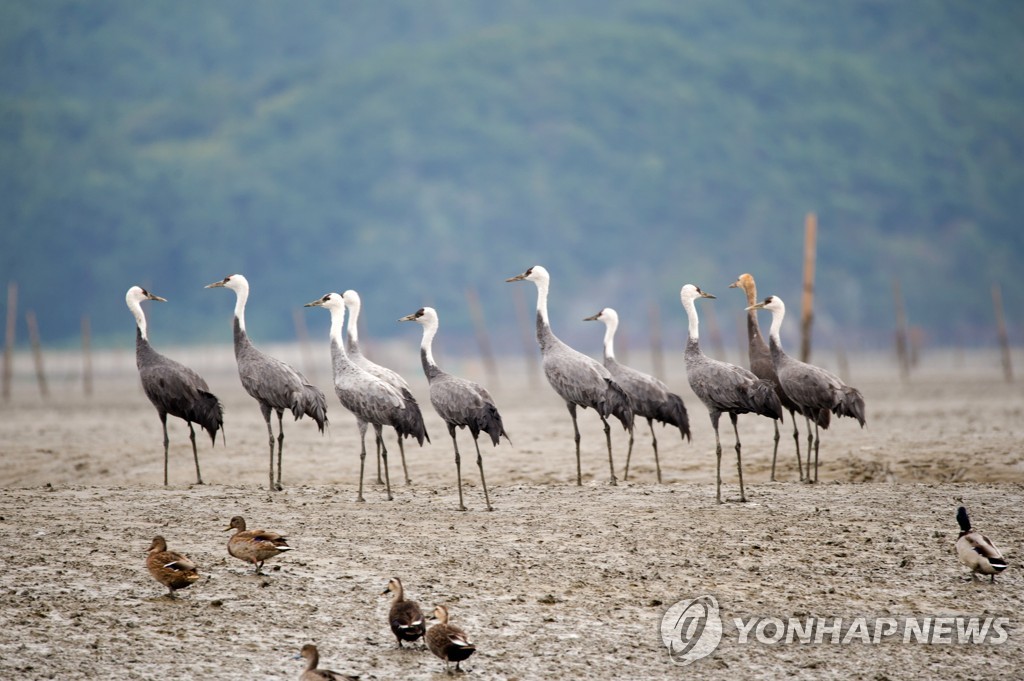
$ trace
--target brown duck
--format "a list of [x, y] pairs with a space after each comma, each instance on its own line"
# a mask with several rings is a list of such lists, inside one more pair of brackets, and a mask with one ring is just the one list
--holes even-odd
[[433, 618], [439, 622], [427, 630], [424, 638], [427, 646], [431, 652], [444, 661], [446, 670], [448, 669], [450, 662], [455, 662], [455, 670], [460, 672], [459, 663], [472, 655], [476, 650], [475, 646], [462, 629], [449, 623], [449, 614], [447, 608], [441, 604], [435, 607]]
[[306, 644], [302, 648], [298, 657], [306, 660], [307, 665], [306, 669], [300, 677], [300, 681], [357, 681], [360, 677], [342, 674], [334, 671], [323, 669], [318, 669], [319, 655], [317, 647], [312, 644]]
[[151, 575], [159, 582], [169, 589], [168, 597], [174, 597], [174, 590], [188, 587], [199, 579], [196, 564], [182, 554], [167, 550], [166, 540], [161, 536], [155, 536], [152, 541], [146, 561], [146, 566]]
[[416, 602], [409, 600], [405, 600], [403, 587], [399, 578], [395, 577], [390, 579], [386, 588], [381, 595], [393, 594], [392, 603], [388, 617], [389, 625], [397, 640], [398, 646], [402, 648], [402, 641], [412, 642], [423, 636], [425, 631], [425, 626], [423, 613]]
[[279, 534], [262, 530], [246, 530], [246, 524], [244, 518], [240, 516], [234, 516], [225, 531], [234, 529], [238, 531], [229, 540], [227, 546], [229, 554], [241, 560], [252, 563], [255, 567], [255, 572], [259, 575], [265, 560], [292, 549], [287, 543], [287, 539]]

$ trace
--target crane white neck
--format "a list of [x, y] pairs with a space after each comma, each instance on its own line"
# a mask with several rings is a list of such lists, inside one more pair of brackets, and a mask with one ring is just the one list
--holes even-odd
[[545, 279], [538, 279], [533, 281], [537, 288], [537, 312], [544, 324], [550, 326], [548, 315], [548, 307], [547, 305], [549, 289], [549, 280]]
[[771, 340], [781, 349], [782, 348], [780, 335], [782, 323], [785, 315], [785, 308], [783, 304], [780, 309], [772, 309], [772, 321], [769, 334]]
[[602, 317], [602, 321], [604, 321], [606, 328], [604, 339], [604, 357], [610, 359], [615, 359], [614, 348], [614, 339], [618, 325], [618, 319]]
[[135, 299], [128, 299], [128, 306], [130, 310], [135, 318], [141, 338], [148, 341], [147, 322], [139, 300]]
[[699, 340], [699, 322], [696, 307], [693, 299], [687, 298], [683, 298], [682, 303], [688, 317], [688, 333], [690, 340], [695, 341]]
[[328, 307], [331, 317], [330, 337], [332, 341], [344, 355], [344, 348], [342, 331], [344, 325], [345, 305]]
[[249, 293], [249, 289], [247, 285], [241, 285], [234, 288], [236, 295], [236, 303], [234, 313], [235, 318], [237, 319], [240, 330], [245, 332], [245, 307]]
[[349, 313], [347, 328], [348, 335], [350, 343], [358, 344], [358, 320], [361, 309], [361, 301], [357, 294], [352, 296], [345, 296], [345, 305]]
[[432, 343], [439, 327], [439, 322], [436, 317], [430, 318], [422, 322], [423, 329], [423, 333], [421, 341], [421, 348], [425, 361], [432, 366], [437, 366], [432, 354]]

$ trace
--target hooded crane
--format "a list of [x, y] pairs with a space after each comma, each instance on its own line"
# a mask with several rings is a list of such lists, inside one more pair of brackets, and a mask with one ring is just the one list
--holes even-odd
[[536, 333], [542, 356], [542, 366], [547, 379], [553, 388], [565, 401], [573, 423], [577, 465], [577, 486], [582, 485], [580, 457], [580, 434], [577, 422], [577, 406], [594, 408], [603, 423], [607, 446], [610, 470], [610, 485], [616, 485], [608, 416], [615, 416], [632, 436], [634, 421], [634, 413], [627, 394], [602, 364], [568, 346], [554, 335], [549, 324], [547, 301], [550, 283], [550, 275], [544, 267], [537, 265], [520, 274], [505, 281], [512, 282], [525, 280], [533, 282], [538, 287]]
[[223, 428], [223, 408], [217, 397], [210, 393], [206, 381], [193, 370], [155, 351], [148, 341], [147, 324], [141, 305], [144, 300], [167, 302], [164, 298], [152, 294], [138, 286], [133, 286], [126, 292], [126, 303], [137, 322], [136, 345], [136, 360], [144, 392], [157, 410], [163, 427], [164, 461], [164, 485], [168, 485], [168, 459], [169, 439], [167, 431], [167, 415], [184, 419], [188, 425], [195, 463], [198, 484], [202, 484], [193, 423], [197, 423], [209, 433], [215, 446], [217, 431]]
[[436, 411], [445, 422], [453, 442], [457, 471], [460, 511], [465, 511], [461, 480], [461, 458], [456, 439], [456, 427], [463, 428], [468, 427], [473, 438], [477, 456], [477, 461], [488, 511], [492, 511], [485, 480], [482, 457], [479, 450], [478, 437], [481, 431], [489, 435], [493, 445], [497, 445], [502, 435], [510, 442], [493, 399], [485, 388], [474, 382], [451, 375], [441, 370], [434, 360], [432, 353], [432, 343], [439, 326], [439, 317], [432, 307], [426, 307], [397, 321], [414, 321], [424, 326], [420, 352], [423, 369], [430, 387], [430, 400]]
[[[855, 418], [863, 428], [865, 421], [865, 405], [863, 397], [859, 391], [843, 383], [840, 379], [824, 369], [792, 358], [784, 352], [781, 343], [780, 332], [785, 313], [785, 303], [777, 296], [768, 296], [763, 302], [747, 307], [748, 310], [766, 309], [773, 313], [769, 337], [772, 360], [783, 391], [798, 407], [801, 413], [815, 424], [813, 441], [814, 457], [814, 482], [818, 481], [819, 426], [825, 430], [830, 426], [830, 414]], [[809, 437], [807, 457], [806, 478], [810, 482], [810, 451], [812, 442]]]
[[[353, 290], [346, 290], [342, 295], [348, 314], [346, 347], [347, 353], [352, 362], [366, 371], [391, 385], [400, 391], [410, 391], [410, 387], [406, 380], [396, 372], [373, 362], [366, 358], [361, 352], [358, 341], [358, 320], [361, 309], [361, 300], [359, 294]], [[408, 473], [404, 451], [403, 439], [400, 435], [397, 439], [400, 450], [401, 459], [406, 485], [411, 485], [411, 480]], [[383, 484], [381, 477], [380, 447], [377, 447], [377, 484]], [[410, 407], [419, 412], [420, 408], [414, 398]]]
[[716, 298], [691, 284], [686, 284], [681, 288], [680, 299], [688, 317], [688, 339], [684, 356], [690, 385], [694, 392], [708, 409], [716, 440], [716, 500], [721, 504], [721, 462], [722, 450], [719, 434], [719, 419], [723, 412], [728, 413], [733, 426], [736, 440], [735, 446], [741, 501], [746, 501], [742, 475], [741, 448], [737, 424], [738, 414], [754, 413], [776, 419], [782, 415], [782, 406], [772, 384], [756, 377], [753, 373], [738, 366], [707, 357], [699, 347], [699, 322], [694, 300], [701, 298]]
[[[782, 389], [773, 365], [770, 351], [760, 331], [756, 311], [747, 307], [748, 354], [751, 372], [759, 378], [773, 382], [783, 408], [789, 411], [793, 424], [793, 438], [795, 442], [799, 479], [804, 479], [800, 450], [800, 445], [796, 414], [799, 410], [798, 406], [788, 397]], [[755, 279], [748, 273], [743, 273], [729, 288], [742, 288], [746, 296], [748, 306], [754, 305], [757, 301]], [[779, 426], [781, 419], [774, 421], [774, 444], [770, 480], [775, 481], [776, 460], [780, 437]], [[808, 419], [808, 433], [811, 426]]]
[[[258, 350], [249, 339], [245, 326], [245, 307], [249, 293], [249, 283], [242, 274], [232, 274], [219, 281], [209, 284], [205, 288], [225, 287], [235, 292], [236, 300], [233, 322], [234, 349], [240, 380], [247, 393], [257, 400], [268, 429], [270, 450], [269, 489], [279, 491], [283, 488], [281, 484], [281, 470], [283, 443], [283, 410], [290, 409], [296, 421], [307, 415], [315, 420], [321, 434], [328, 422], [326, 400], [322, 391], [309, 383], [303, 375], [285, 363]], [[277, 443], [277, 473], [276, 484], [274, 478], [274, 438], [271, 420], [271, 411], [276, 411], [279, 424]]]
[[400, 437], [413, 436], [422, 446], [426, 433], [421, 412], [408, 389], [400, 390], [356, 365], [348, 356], [345, 350], [342, 333], [346, 306], [341, 295], [337, 293], [330, 293], [305, 305], [307, 307], [322, 307], [328, 310], [331, 316], [330, 336], [335, 390], [341, 404], [355, 415], [361, 438], [359, 493], [356, 501], [363, 502], [363, 480], [366, 454], [365, 437], [368, 424], [373, 424], [377, 445], [380, 449], [384, 465], [385, 480], [388, 500], [392, 500], [387, 462], [387, 451], [382, 438], [382, 426], [393, 426]]
[[[666, 384], [654, 377], [617, 362], [614, 353], [614, 339], [619, 321], [617, 312], [611, 308], [605, 308], [583, 321], [602, 321], [606, 327], [604, 339], [604, 365], [631, 398], [634, 413], [646, 418], [651, 433], [657, 474], [657, 482], [661, 483], [662, 479], [655, 432], [653, 428], [653, 420], [678, 427], [683, 439], [690, 440], [691, 436], [686, 408], [680, 396], [669, 391]], [[634, 438], [631, 431], [624, 476], [627, 481]]]

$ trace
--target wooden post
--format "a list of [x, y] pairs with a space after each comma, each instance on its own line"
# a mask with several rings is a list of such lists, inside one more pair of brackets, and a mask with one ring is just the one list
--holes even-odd
[[896, 316], [896, 328], [895, 337], [896, 351], [900, 369], [901, 378], [905, 383], [909, 377], [909, 351], [907, 341], [907, 325], [900, 284], [899, 279], [894, 279], [893, 284], [893, 289], [894, 305]]
[[707, 327], [709, 343], [713, 357], [723, 361], [727, 360], [721, 332], [717, 320], [713, 305], [703, 305], [704, 320]]
[[479, 297], [475, 288], [470, 287], [465, 290], [465, 295], [474, 327], [477, 342], [488, 378], [490, 384], [496, 386], [499, 381], [497, 368]]
[[813, 298], [815, 273], [817, 218], [815, 212], [809, 212], [805, 218], [804, 280], [803, 285], [801, 324], [801, 350], [800, 357], [803, 362], [809, 362], [811, 353], [811, 337], [813, 318]]
[[536, 389], [538, 385], [539, 364], [537, 357], [538, 351], [536, 347], [533, 335], [529, 330], [535, 328], [535, 324], [528, 314], [524, 294], [524, 287], [518, 286], [512, 288], [518, 325], [521, 330], [521, 335], [527, 367], [528, 384], [531, 389]]
[[302, 309], [296, 308], [293, 311], [293, 321], [295, 328], [296, 336], [300, 346], [300, 352], [304, 369], [304, 372], [313, 384], [318, 384], [317, 372], [313, 361], [310, 340], [305, 316]]
[[660, 317], [660, 307], [655, 303], [651, 303], [650, 308], [650, 339], [652, 368], [654, 376], [664, 381], [665, 375], [663, 349], [662, 333]]
[[36, 315], [32, 309], [26, 312], [26, 319], [37, 379], [41, 395], [45, 398], [49, 396], [48, 387], [45, 375], [40, 337]]
[[83, 388], [85, 396], [91, 396], [93, 391], [93, 370], [91, 352], [91, 329], [89, 315], [83, 315], [81, 322], [82, 345], [83, 357]]
[[992, 295], [997, 325], [997, 330], [1001, 351], [1003, 372], [1006, 382], [1013, 382], [1013, 375], [1008, 333], [1006, 327], [1001, 296], [1001, 287], [997, 284], [993, 284], [992, 291]]
[[17, 282], [11, 281], [8, 286], [5, 342], [3, 358], [2, 385], [2, 393], [5, 401], [10, 400], [15, 338], [17, 303]]

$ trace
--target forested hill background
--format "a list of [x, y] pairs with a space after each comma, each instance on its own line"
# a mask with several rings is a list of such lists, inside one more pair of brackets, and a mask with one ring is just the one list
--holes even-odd
[[992, 284], [1000, 283], [1015, 343], [1022, 341], [1024, 297], [1018, 284], [1024, 250], [1024, 2], [884, 1], [563, 0], [330, 2], [2, 0], [0, 12], [0, 283], [19, 282], [21, 310], [36, 310], [46, 342], [76, 343], [81, 316], [89, 314], [98, 343], [130, 345], [135, 333], [123, 296], [130, 284], [142, 284], [171, 302], [150, 309], [154, 343], [228, 341], [233, 295], [201, 287], [236, 271], [250, 279], [249, 330], [257, 342], [293, 338], [293, 310], [328, 291], [355, 288], [363, 294], [365, 333], [374, 338], [417, 334], [393, 321], [427, 303], [439, 308], [445, 339], [472, 337], [465, 291], [476, 289], [498, 344], [520, 345], [513, 286], [521, 286], [532, 308], [533, 286], [502, 281], [538, 263], [552, 271], [552, 323], [565, 339], [586, 337], [596, 353], [600, 332], [576, 320], [607, 305], [618, 306], [627, 332], [642, 338], [653, 304], [673, 334], [685, 333], [678, 288], [690, 281], [719, 296], [714, 309], [726, 334], [736, 334], [743, 296], [726, 288], [744, 270], [756, 274], [762, 295], [777, 293], [791, 303], [786, 333], [795, 339], [799, 303], [804, 215], [815, 210], [819, 219], [816, 335], [825, 343], [842, 338], [848, 348], [888, 345], [893, 325], [892, 282], [901, 281], [910, 320], [935, 344], [993, 344]]

